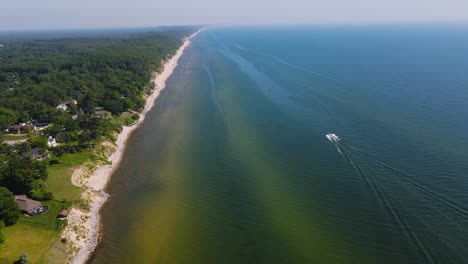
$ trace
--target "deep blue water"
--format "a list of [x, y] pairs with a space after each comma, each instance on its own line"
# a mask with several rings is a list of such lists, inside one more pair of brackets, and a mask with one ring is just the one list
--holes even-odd
[[[163, 94], [143, 125], [130, 141], [125, 160], [113, 178], [108, 190], [113, 196], [103, 211], [104, 227], [103, 240], [93, 259], [92, 263], [129, 263], [133, 261], [144, 263], [465, 263], [468, 256], [468, 26], [363, 26], [359, 27], [247, 27], [211, 28], [198, 35], [186, 52]], [[337, 144], [325, 139], [326, 132], [334, 132], [342, 139]]]

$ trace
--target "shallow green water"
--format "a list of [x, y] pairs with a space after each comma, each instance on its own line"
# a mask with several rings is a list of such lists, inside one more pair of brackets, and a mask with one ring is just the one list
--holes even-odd
[[[462, 174], [468, 172], [466, 143], [468, 130], [465, 110], [467, 77], [461, 74], [467, 65], [466, 54], [455, 56], [454, 38], [468, 44], [468, 36], [464, 29], [439, 30], [379, 28], [315, 29], [305, 28], [209, 29], [198, 36], [184, 55], [155, 107], [129, 142], [122, 164], [110, 182], [108, 191], [112, 196], [103, 210], [103, 239], [90, 263], [432, 263], [461, 263], [468, 258], [467, 239], [467, 182]], [[343, 145], [335, 145], [324, 137], [329, 130], [342, 137]], [[429, 40], [440, 39], [442, 34], [446, 40], [433, 45], [417, 46]], [[435, 54], [441, 47], [451, 51], [448, 56]], [[435, 65], [450, 65], [451, 69], [443, 69]], [[385, 165], [398, 171], [392, 173]]]

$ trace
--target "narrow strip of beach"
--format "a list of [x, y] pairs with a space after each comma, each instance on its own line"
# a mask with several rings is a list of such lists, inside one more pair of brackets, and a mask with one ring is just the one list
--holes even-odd
[[[81, 197], [89, 203], [89, 211], [85, 212], [76, 208], [71, 208], [68, 218], [68, 225], [62, 233], [62, 237], [65, 238], [72, 248], [76, 249], [68, 262], [76, 264], [84, 264], [96, 248], [99, 238], [101, 221], [100, 210], [105, 203], [109, 196], [104, 190], [112, 175], [119, 165], [124, 153], [129, 136], [144, 122], [146, 115], [153, 107], [162, 90], [165, 88], [167, 79], [171, 76], [185, 50], [190, 44], [190, 40], [203, 30], [203, 28], [185, 39], [183, 43], [177, 51], [176, 54], [164, 63], [162, 72], [156, 75], [153, 81], [155, 84], [155, 88], [148, 97], [144, 108], [138, 121], [130, 126], [125, 126], [119, 134], [115, 143], [116, 151], [108, 157], [109, 165], [103, 165], [97, 168], [81, 186], [86, 188]], [[74, 184], [79, 185], [78, 181], [71, 179]]]

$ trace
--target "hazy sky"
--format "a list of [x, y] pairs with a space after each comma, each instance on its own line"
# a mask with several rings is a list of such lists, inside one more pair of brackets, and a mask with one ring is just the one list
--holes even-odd
[[97, 0], [0, 0], [0, 30], [13, 29], [41, 29], [126, 27], [189, 24], [212, 24], [216, 23], [255, 24], [266, 24], [273, 23], [277, 24], [356, 23], [379, 23], [408, 22], [412, 23], [429, 22], [443, 22], [468, 23], [468, 0], [228, 0]]

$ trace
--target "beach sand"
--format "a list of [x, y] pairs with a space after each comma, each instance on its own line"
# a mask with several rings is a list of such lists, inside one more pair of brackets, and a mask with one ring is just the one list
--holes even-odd
[[82, 199], [89, 203], [89, 211], [87, 212], [74, 208], [70, 210], [68, 218], [68, 225], [62, 233], [62, 237], [67, 239], [67, 242], [74, 253], [68, 262], [76, 264], [85, 263], [94, 250], [98, 243], [100, 228], [100, 210], [106, 201], [109, 195], [104, 190], [111, 176], [118, 166], [123, 156], [127, 141], [132, 132], [143, 122], [148, 111], [151, 110], [160, 94], [165, 87], [166, 81], [172, 74], [177, 65], [179, 60], [185, 49], [190, 43], [190, 39], [203, 30], [203, 28], [184, 40], [183, 45], [179, 48], [174, 56], [164, 63], [163, 71], [154, 78], [155, 88], [147, 99], [145, 106], [138, 121], [132, 125], [124, 127], [118, 136], [116, 142], [116, 151], [108, 158], [110, 165], [102, 165], [92, 172], [88, 179], [79, 179], [80, 175], [84, 175], [88, 173], [74, 173], [72, 183], [79, 185], [84, 185], [85, 190], [82, 195]]

